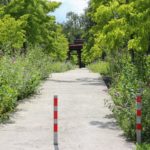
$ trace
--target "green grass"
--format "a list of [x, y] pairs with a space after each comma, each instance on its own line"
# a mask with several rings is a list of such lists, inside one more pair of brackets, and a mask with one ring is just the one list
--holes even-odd
[[109, 73], [109, 63], [104, 61], [100, 61], [93, 63], [87, 66], [87, 68], [91, 70], [93, 72], [99, 73], [103, 75], [108, 75]]
[[56, 73], [62, 72], [66, 72], [64, 71], [70, 70], [75, 68], [76, 67], [69, 62], [63, 63], [65, 62], [54, 62], [51, 64], [51, 68], [52, 72], [58, 72]]
[[142, 145], [137, 145], [137, 146], [136, 150], [150, 150], [150, 144], [140, 144]]

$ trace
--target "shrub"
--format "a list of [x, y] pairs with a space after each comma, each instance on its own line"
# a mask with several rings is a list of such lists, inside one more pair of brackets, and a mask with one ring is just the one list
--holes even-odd
[[17, 20], [9, 15], [5, 15], [4, 17], [0, 19], [0, 46], [2, 51], [3, 49], [3, 52], [9, 54], [13, 54], [15, 52], [19, 51], [19, 50], [22, 46], [25, 41], [26, 41], [25, 38], [25, 31], [23, 29], [25, 22], [25, 21], [21, 20], [23, 19]]
[[145, 87], [145, 89], [143, 93], [143, 97], [142, 108], [142, 124], [143, 128], [142, 131], [142, 135], [143, 141], [149, 142], [150, 144], [150, 89], [149, 87]]
[[117, 78], [113, 84], [110, 91], [112, 97], [115, 104], [114, 111], [116, 118], [119, 124], [124, 131], [124, 132], [127, 136], [128, 137], [134, 140], [135, 140], [136, 135], [135, 131], [135, 127], [136, 121], [135, 122], [136, 114], [136, 103], [135, 98], [136, 100], [136, 95], [141, 87], [143, 88], [142, 99], [142, 124], [143, 128], [142, 133], [142, 137], [143, 141], [145, 141], [150, 142], [150, 137], [149, 139], [150, 131], [150, 107], [149, 109], [150, 103], [150, 98], [149, 87], [143, 82], [144, 83], [141, 82], [137, 72], [138, 72], [136, 68], [133, 64], [127, 63], [126, 63], [122, 69], [122, 71]]
[[[119, 72], [116, 72], [112, 73], [117, 75], [115, 76], [111, 76], [113, 81], [110, 89], [110, 93], [114, 102], [113, 111], [118, 122], [121, 127], [124, 131], [125, 135], [129, 138], [133, 140], [135, 140], [136, 135], [135, 131], [136, 117], [136, 103], [135, 99], [138, 92], [140, 88], [143, 88], [142, 99], [142, 124], [143, 128], [142, 133], [142, 137], [143, 141], [150, 142], [150, 137], [149, 139], [150, 131], [150, 102], [150, 84], [149, 80], [150, 74], [150, 59], [148, 58], [146, 63], [147, 65], [146, 74], [146, 78], [147, 78], [146, 82], [143, 82], [138, 74], [138, 72], [137, 67], [133, 64], [129, 62], [125, 61], [122, 61], [122, 67]], [[112, 75], [111, 73], [109, 74], [110, 69], [109, 68], [108, 63], [102, 62], [98, 62], [92, 64], [87, 67], [94, 72], [98, 72], [104, 75]], [[140, 148], [139, 146], [139, 150], [142, 150], [141, 146]]]
[[41, 80], [47, 78], [51, 72], [59, 72], [68, 70], [72, 68], [72, 65], [68, 63], [58, 63], [52, 62], [49, 56], [45, 55], [41, 49], [37, 48], [35, 49], [30, 49], [26, 56], [20, 56], [13, 58], [12, 58], [5, 56], [0, 60], [0, 87], [1, 85], [0, 92], [0, 122], [4, 119], [8, 118], [8, 113], [14, 110], [18, 100], [22, 99], [26, 97], [34, 92], [38, 86]]
[[88, 67], [91, 71], [99, 73], [103, 75], [108, 75], [109, 71], [109, 63], [104, 61], [100, 61], [93, 63], [89, 65], [88, 66]]
[[137, 146], [136, 150], [150, 150], [150, 144], [140, 144], [142, 145], [137, 145]]
[[136, 74], [136, 70], [133, 65], [129, 64], [125, 64], [124, 69], [123, 67], [122, 71], [113, 84], [110, 91], [112, 97], [115, 105], [114, 110], [113, 110], [119, 124], [122, 128], [127, 136], [133, 139], [135, 139], [135, 99], [138, 88], [138, 82]]

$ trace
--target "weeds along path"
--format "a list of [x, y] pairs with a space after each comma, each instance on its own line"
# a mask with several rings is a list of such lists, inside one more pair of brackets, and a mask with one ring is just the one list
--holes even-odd
[[[127, 142], [122, 132], [116, 124], [115, 120], [112, 116], [112, 114], [108, 108], [104, 106], [104, 99], [110, 99], [105, 85], [101, 78], [98, 74], [89, 72], [87, 69], [75, 69], [77, 70], [67, 71], [69, 72], [52, 74], [51, 78], [44, 82], [39, 90], [38, 94], [20, 103], [17, 108], [17, 112], [13, 114], [10, 121], [6, 124], [0, 125], [0, 150], [131, 150], [134, 148], [134, 144]], [[59, 143], [58, 147], [53, 147], [53, 97], [56, 93], [59, 98]]]

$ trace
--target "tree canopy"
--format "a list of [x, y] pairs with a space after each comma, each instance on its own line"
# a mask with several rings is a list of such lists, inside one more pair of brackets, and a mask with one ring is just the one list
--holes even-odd
[[[61, 28], [61, 26], [56, 24], [55, 17], [50, 15], [50, 12], [52, 12], [57, 8], [59, 7], [61, 3], [44, 0], [2, 0], [1, 2], [0, 0], [1, 5], [0, 6], [0, 33], [1, 31], [0, 38], [0, 45], [2, 52], [6, 52], [7, 47], [9, 47], [9, 52], [7, 53], [12, 53], [20, 51], [26, 51], [27, 47], [32, 45], [33, 46], [38, 45], [43, 48], [43, 50], [47, 53], [55, 55], [59, 55], [59, 53], [61, 58], [65, 59], [66, 58], [67, 44], [67, 39], [63, 36]], [[60, 43], [64, 44], [65, 42], [65, 46], [64, 49], [60, 49]], [[59, 48], [60, 53], [56, 52]]]
[[[90, 61], [89, 62], [101, 56], [102, 52], [104, 51], [107, 53], [124, 52], [128, 53], [128, 51], [132, 50], [136, 53], [144, 54], [148, 51], [150, 43], [150, 8], [150, 1], [148, 0], [113, 0], [91, 0], [89, 4], [89, 7], [86, 13], [86, 16], [90, 19], [93, 24], [89, 29], [87, 33], [92, 35], [92, 41], [90, 37], [89, 36], [87, 45], [85, 49], [85, 56], [90, 55], [88, 54], [92, 53], [92, 55], [87, 62]], [[87, 36], [86, 33], [85, 36]]]
[[70, 43], [73, 43], [75, 39], [79, 39], [82, 38], [83, 32], [84, 34], [85, 26], [85, 16], [83, 15], [79, 15], [73, 12], [68, 12], [66, 16], [67, 20], [63, 25], [63, 31], [67, 38]]

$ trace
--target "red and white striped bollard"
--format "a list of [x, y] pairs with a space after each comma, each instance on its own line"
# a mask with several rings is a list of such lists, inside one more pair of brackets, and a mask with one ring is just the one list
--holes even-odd
[[141, 123], [142, 117], [142, 98], [141, 94], [138, 94], [136, 98], [136, 107], [137, 105], [136, 112], [136, 139], [138, 144], [141, 144], [142, 136], [141, 138], [142, 128], [142, 121]]
[[58, 145], [58, 98], [55, 94], [54, 99], [54, 145]]

